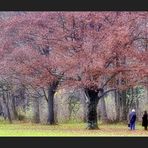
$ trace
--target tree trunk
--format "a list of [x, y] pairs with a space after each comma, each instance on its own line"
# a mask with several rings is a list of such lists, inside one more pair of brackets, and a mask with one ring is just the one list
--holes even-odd
[[39, 97], [35, 97], [33, 101], [34, 106], [33, 109], [34, 107], [34, 111], [33, 122], [36, 123], [40, 123], [40, 108]]
[[14, 96], [13, 95], [12, 93], [12, 108], [14, 116], [14, 119], [17, 120], [18, 118], [18, 114], [16, 108], [16, 101]]
[[68, 103], [68, 114], [69, 112], [68, 116], [68, 120], [71, 120], [72, 116], [73, 109], [72, 102], [71, 98], [69, 98]]
[[58, 87], [59, 81], [55, 81], [49, 86], [48, 91], [48, 115], [47, 124], [48, 124], [52, 125], [56, 123], [55, 119], [54, 108], [54, 95], [56, 91], [56, 90]]
[[126, 91], [125, 90], [121, 91], [117, 90], [115, 93], [115, 98], [116, 112], [116, 121], [126, 121], [127, 120], [128, 108], [127, 103], [126, 105], [127, 100], [126, 95]]
[[124, 89], [123, 92], [122, 90], [120, 94], [121, 96], [121, 104], [122, 108], [120, 109], [122, 109], [121, 114], [121, 121], [126, 121], [127, 119], [127, 112], [126, 99], [126, 92]]
[[106, 106], [104, 97], [102, 98], [101, 98], [100, 102], [101, 100], [101, 119], [103, 122], [107, 122], [108, 120], [106, 109]]
[[0, 116], [2, 116], [6, 121], [6, 117], [5, 112], [3, 108], [4, 108], [3, 105], [3, 104], [0, 100]]
[[87, 111], [86, 113], [87, 107], [87, 99], [88, 99], [84, 91], [85, 90], [81, 90], [80, 92], [82, 97], [81, 102], [83, 106], [83, 122], [86, 123], [87, 121]]
[[120, 120], [120, 99], [119, 94], [117, 90], [115, 90], [115, 103], [116, 117], [116, 121], [119, 122]]
[[98, 124], [97, 119], [98, 121], [97, 116], [97, 111], [98, 99], [99, 101], [98, 96], [98, 92], [97, 92], [93, 90], [87, 89], [86, 92], [88, 98], [87, 105], [87, 117], [88, 129], [98, 129]]
[[12, 120], [9, 107], [9, 96], [7, 91], [6, 93], [6, 97], [4, 92], [3, 91], [3, 100], [6, 107], [8, 119], [11, 124], [12, 122]]
[[86, 109], [87, 111], [87, 105], [85, 101], [84, 100], [83, 107], [83, 122], [86, 123], [87, 121], [87, 114]]
[[24, 86], [21, 86], [19, 94], [23, 104], [22, 103], [23, 107], [23, 111], [26, 112], [28, 103], [28, 99], [25, 95], [25, 91], [26, 91]]

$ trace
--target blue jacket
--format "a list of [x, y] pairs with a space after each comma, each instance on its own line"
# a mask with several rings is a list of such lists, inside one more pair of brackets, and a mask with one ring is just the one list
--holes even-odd
[[131, 112], [129, 116], [130, 122], [131, 124], [135, 123], [136, 119], [136, 113], [135, 112]]

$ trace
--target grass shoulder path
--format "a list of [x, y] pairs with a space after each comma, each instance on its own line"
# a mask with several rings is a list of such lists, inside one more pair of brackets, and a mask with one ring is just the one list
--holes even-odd
[[71, 123], [55, 125], [49, 126], [51, 125], [46, 125], [27, 123], [15, 123], [11, 124], [3, 122], [0, 122], [0, 136], [62, 136], [66, 137], [79, 136], [102, 136], [100, 137], [107, 136], [148, 136], [148, 131], [144, 131], [140, 124], [136, 126], [136, 130], [134, 131], [130, 131], [127, 126], [128, 125], [122, 124], [103, 124], [99, 125], [100, 130], [87, 130], [85, 127], [87, 126], [83, 123]]

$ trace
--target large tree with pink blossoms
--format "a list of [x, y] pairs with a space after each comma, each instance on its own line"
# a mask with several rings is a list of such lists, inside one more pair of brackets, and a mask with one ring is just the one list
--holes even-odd
[[147, 45], [148, 25], [147, 23], [148, 19], [148, 12], [27, 12], [21, 15], [14, 16], [0, 23], [1, 48], [0, 49], [1, 55], [8, 55], [2, 60], [8, 60], [8, 71], [12, 70], [21, 75], [26, 76], [29, 81], [36, 86], [48, 86], [49, 88], [48, 94], [49, 110], [49, 122], [54, 124], [53, 109], [53, 102], [54, 94], [59, 86], [64, 88], [69, 87], [82, 88], [87, 96], [87, 120], [89, 129], [94, 129], [98, 128], [97, 119], [97, 110], [96, 110], [98, 102], [101, 98], [109, 92], [115, 90], [115, 89], [122, 90], [138, 85], [143, 85], [147, 84], [146, 77], [147, 79], [148, 69], [147, 65], [148, 61]]

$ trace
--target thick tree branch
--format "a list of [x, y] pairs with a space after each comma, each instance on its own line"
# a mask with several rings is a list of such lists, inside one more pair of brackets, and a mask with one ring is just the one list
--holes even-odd
[[114, 73], [103, 85], [101, 88], [104, 88], [109, 82], [110, 81], [119, 73]]
[[112, 91], [116, 90], [116, 88], [112, 88], [112, 89], [107, 90], [104, 92], [103, 93], [100, 97], [99, 95], [99, 99], [100, 99], [106, 95], [108, 93]]

